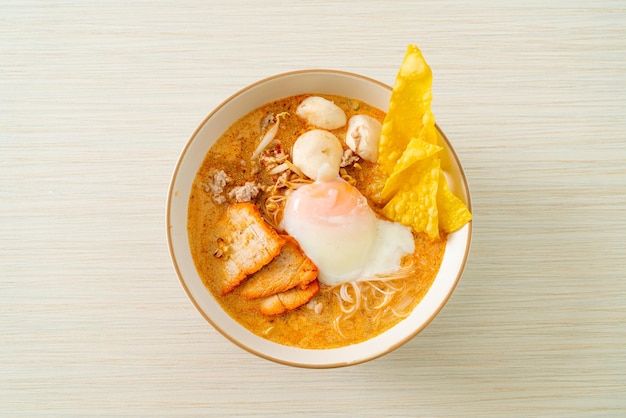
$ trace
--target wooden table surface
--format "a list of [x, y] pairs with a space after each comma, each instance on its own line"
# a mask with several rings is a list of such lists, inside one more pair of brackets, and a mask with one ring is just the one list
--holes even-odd
[[[623, 1], [394, 1], [175, 1], [25, 1], [0, 3], [0, 416], [554, 416], [622, 416], [626, 415], [626, 5]], [[291, 368], [260, 359], [233, 345], [207, 324], [185, 295], [170, 262], [165, 234], [165, 199], [175, 161], [194, 129], [215, 106], [247, 84], [280, 72], [309, 68], [328, 68], [356, 72], [392, 85], [408, 43], [418, 43], [434, 71], [434, 114], [460, 155], [470, 184], [474, 208], [474, 236], [468, 265], [455, 293], [439, 316], [416, 338], [385, 357], [353, 367], [325, 370]]]

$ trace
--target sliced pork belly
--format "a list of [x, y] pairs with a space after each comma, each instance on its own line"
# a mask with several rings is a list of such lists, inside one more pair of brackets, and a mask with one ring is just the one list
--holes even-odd
[[249, 299], [253, 299], [267, 297], [277, 293], [286, 291], [297, 286], [304, 289], [309, 283], [316, 279], [318, 270], [311, 260], [304, 254], [297, 243], [292, 237], [286, 236], [282, 236], [285, 242], [278, 256], [260, 270], [246, 279], [241, 286], [241, 295]]
[[261, 300], [259, 307], [259, 311], [263, 314], [269, 316], [278, 315], [297, 308], [307, 303], [316, 295], [319, 290], [319, 284], [318, 280], [314, 280], [307, 285], [304, 289], [296, 287], [286, 291], [275, 294]]
[[226, 250], [224, 260], [225, 279], [220, 287], [223, 295], [228, 293], [236, 287], [249, 275], [258, 271], [273, 260], [280, 253], [285, 241], [275, 230], [264, 221], [256, 205], [249, 203], [234, 203], [229, 206], [226, 213], [226, 233], [223, 239]]

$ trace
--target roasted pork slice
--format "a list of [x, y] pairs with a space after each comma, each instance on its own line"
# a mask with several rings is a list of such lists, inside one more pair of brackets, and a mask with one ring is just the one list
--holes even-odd
[[285, 241], [275, 230], [264, 221], [257, 206], [252, 203], [232, 203], [226, 210], [226, 227], [222, 246], [227, 249], [224, 252], [224, 280], [221, 284], [221, 294], [227, 294], [240, 284], [247, 276], [258, 271], [273, 260], [280, 253]]
[[295, 309], [309, 302], [319, 291], [319, 283], [317, 279], [308, 284], [305, 288], [296, 287], [286, 291], [275, 294], [261, 300], [259, 307], [259, 311], [263, 314], [268, 316], [279, 315], [291, 310]]
[[270, 296], [277, 293], [286, 291], [297, 286], [304, 289], [309, 283], [316, 279], [318, 273], [318, 269], [308, 257], [303, 253], [295, 239], [289, 236], [281, 236], [285, 240], [285, 244], [282, 248], [279, 255], [257, 272], [248, 277], [241, 285], [241, 295], [249, 299], [261, 298]]

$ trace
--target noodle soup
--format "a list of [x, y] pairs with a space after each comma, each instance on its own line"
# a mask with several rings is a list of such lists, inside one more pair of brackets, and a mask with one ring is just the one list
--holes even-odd
[[[311, 349], [323, 349], [347, 346], [371, 339], [392, 327], [409, 315], [424, 296], [436, 277], [446, 248], [446, 234], [434, 240], [423, 233], [411, 232], [412, 251], [401, 258], [399, 270], [363, 280], [351, 280], [335, 285], [321, 283], [313, 296], [300, 306], [278, 314], [262, 313], [267, 297], [250, 298], [245, 296], [246, 278], [232, 289], [224, 291], [223, 282], [228, 279], [225, 267], [228, 257], [236, 257], [223, 238], [231, 232], [226, 218], [230, 206], [244, 202], [255, 206], [267, 227], [282, 236], [287, 235], [284, 225], [285, 204], [294, 191], [314, 182], [293, 165], [293, 151], [296, 140], [311, 129], [310, 122], [298, 116], [298, 107], [312, 94], [291, 96], [265, 104], [244, 116], [226, 130], [210, 149], [194, 179], [189, 198], [187, 228], [190, 250], [197, 271], [204, 284], [227, 313], [239, 323], [258, 336], [283, 345]], [[352, 153], [346, 142], [348, 128], [347, 124], [329, 130], [340, 142], [343, 153], [339, 171], [342, 181], [356, 188], [363, 196], [378, 220], [384, 218], [374, 196], [383, 179], [375, 162], [368, 161]], [[322, 97], [340, 108], [348, 119], [355, 115], [365, 115], [383, 123], [384, 112], [361, 101], [348, 97], [321, 94], [314, 97]], [[268, 138], [266, 146], [259, 151], [259, 143]], [[267, 135], [275, 127], [272, 137]]]

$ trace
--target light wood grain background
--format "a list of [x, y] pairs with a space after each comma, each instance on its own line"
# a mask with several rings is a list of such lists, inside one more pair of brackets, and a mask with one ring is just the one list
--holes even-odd
[[[578, 1], [366, 1], [82, 1], [0, 2], [0, 415], [5, 416], [295, 416], [624, 416], [626, 408], [626, 3], [620, 0]], [[466, 169], [474, 204], [474, 238], [468, 266], [456, 292], [438, 318], [416, 338], [390, 355], [358, 366], [329, 370], [306, 370], [277, 365], [250, 355], [227, 341], [201, 318], [185, 295], [170, 264], [165, 237], [165, 200], [169, 180], [180, 151], [199, 122], [221, 101], [249, 83], [280, 72], [308, 68], [329, 68], [357, 72], [392, 85], [407, 44], [418, 43], [435, 72], [433, 107], [439, 123], [453, 143]]]

